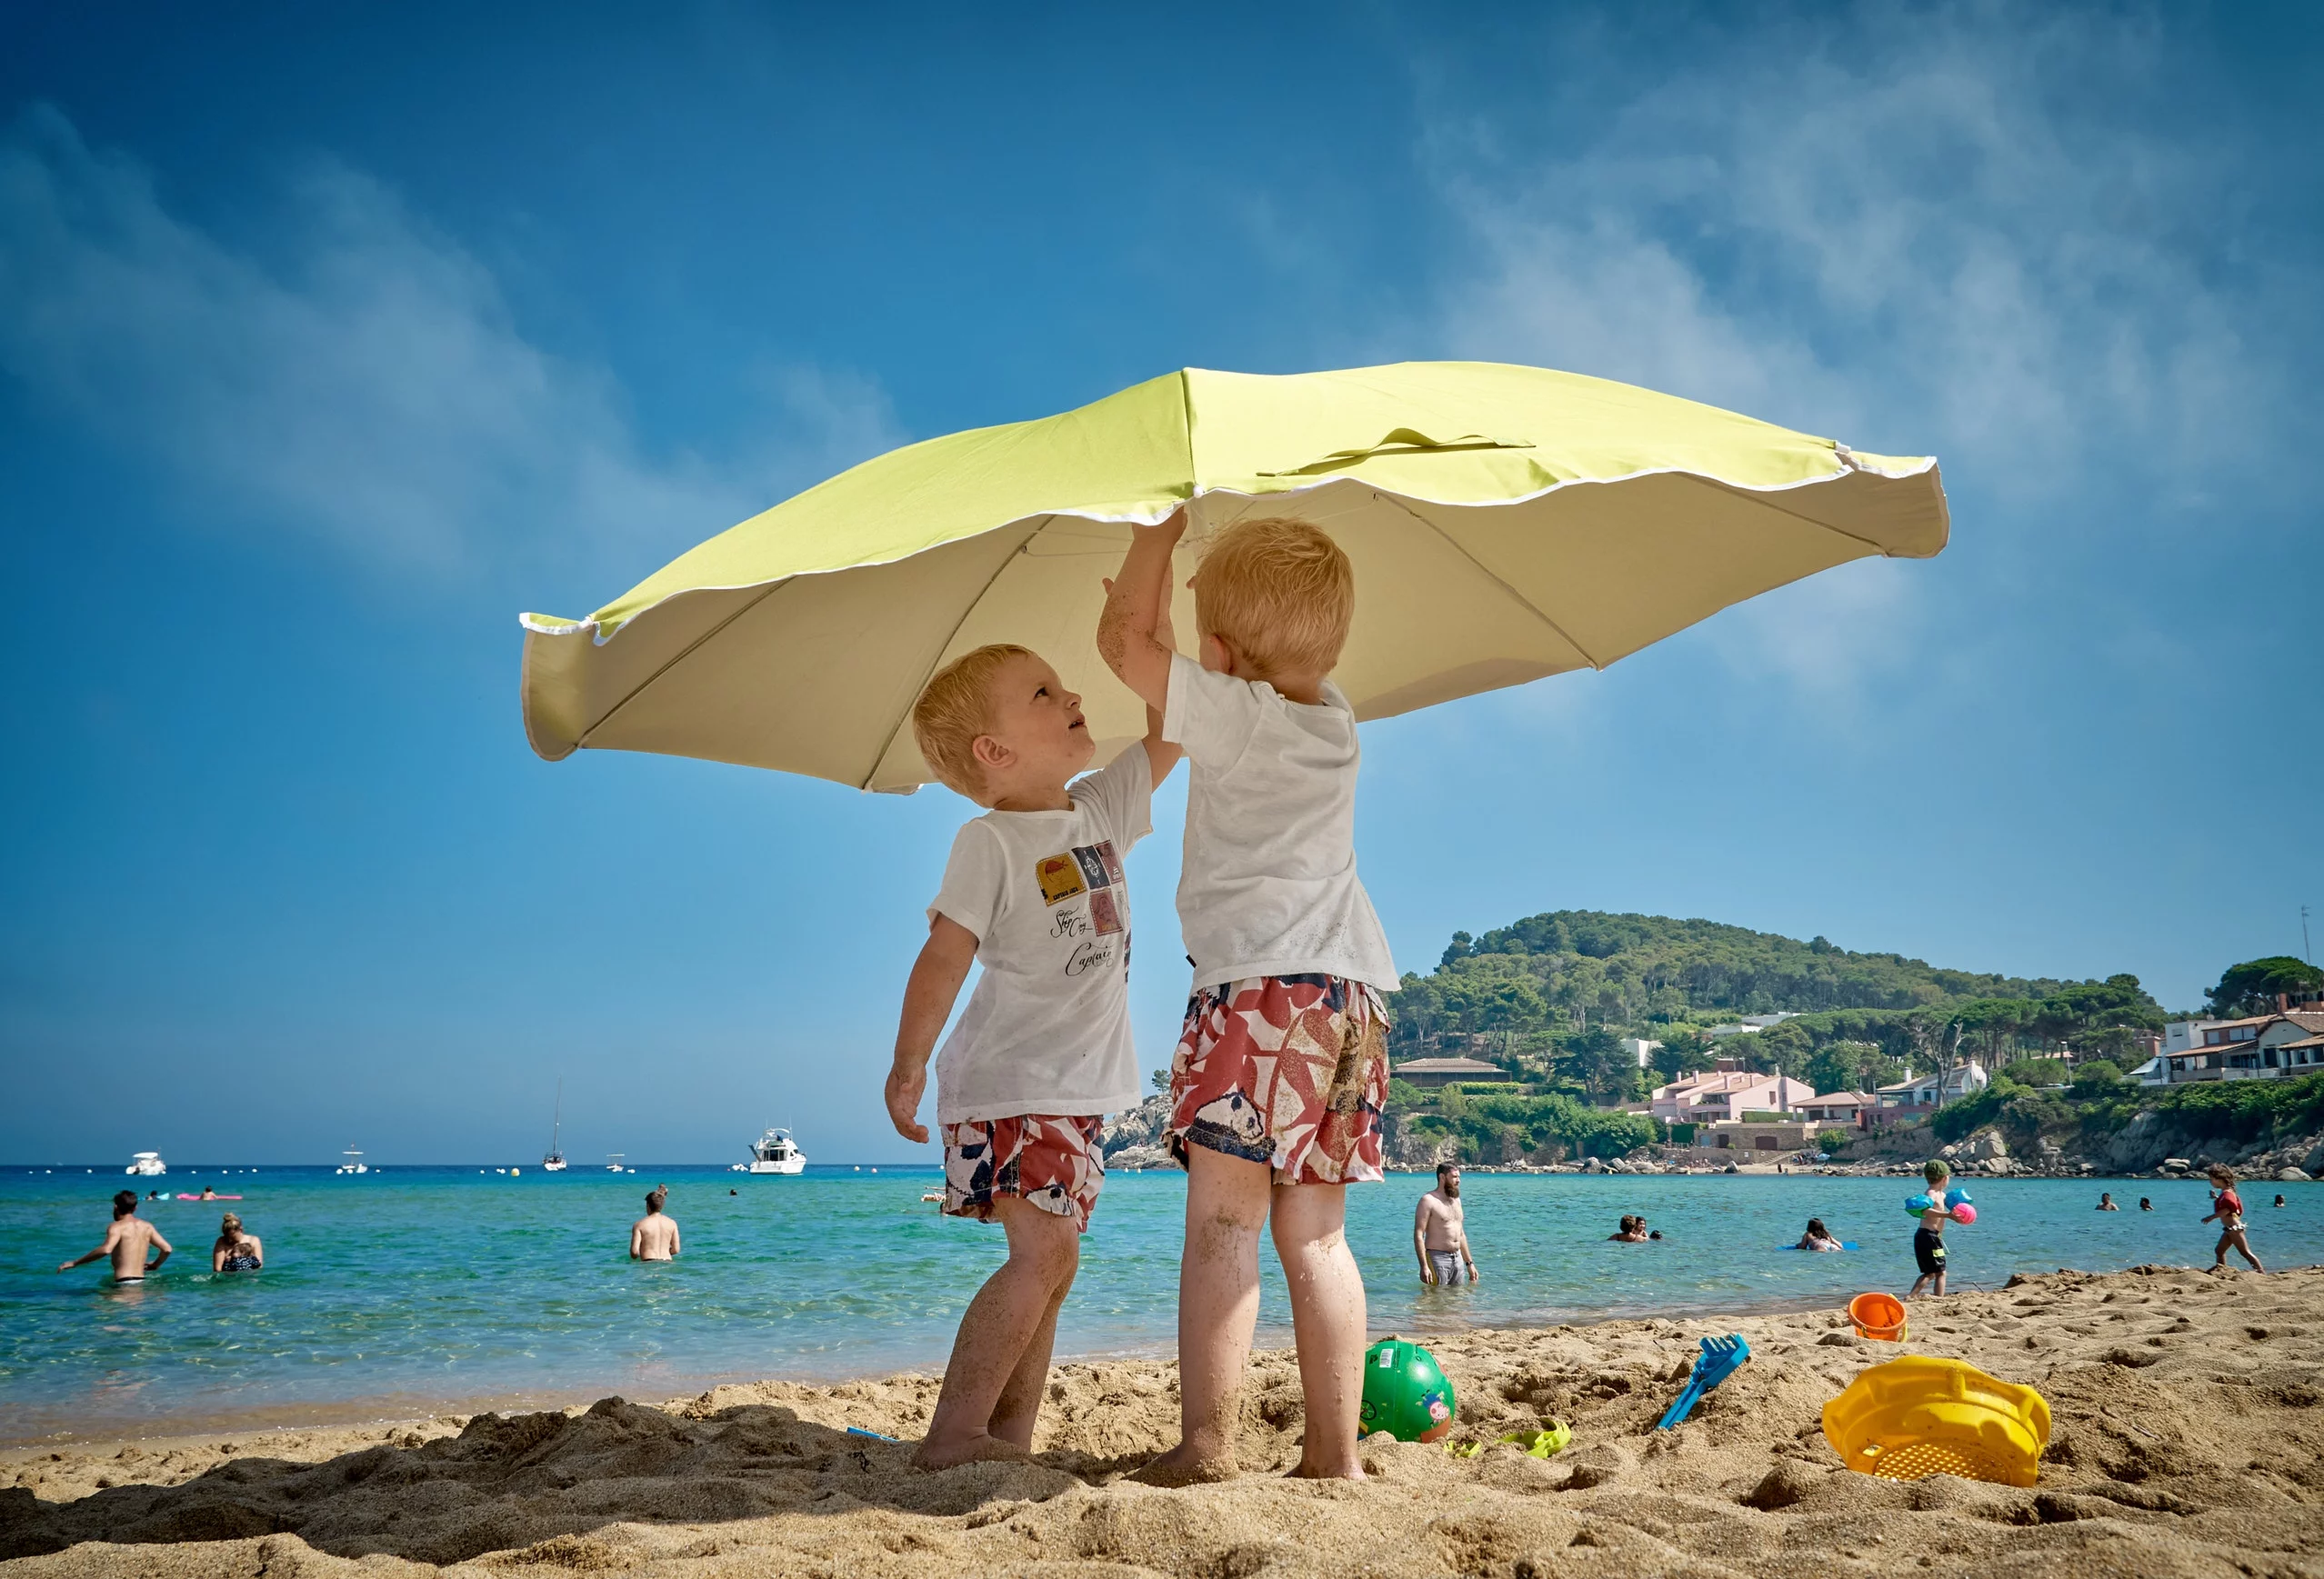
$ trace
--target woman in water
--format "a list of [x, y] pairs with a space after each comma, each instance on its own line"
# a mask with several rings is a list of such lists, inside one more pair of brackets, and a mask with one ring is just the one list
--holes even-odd
[[1810, 1218], [1808, 1223], [1806, 1232], [1795, 1247], [1800, 1250], [1817, 1252], [1838, 1252], [1843, 1249], [1842, 1244], [1831, 1236], [1820, 1218]]
[[212, 1266], [215, 1274], [256, 1271], [263, 1269], [263, 1245], [258, 1237], [244, 1233], [241, 1221], [235, 1214], [229, 1212], [222, 1218], [221, 1232], [212, 1248]]
[[1645, 1222], [1642, 1216], [1625, 1214], [1620, 1218], [1617, 1234], [1608, 1236], [1610, 1242], [1631, 1244], [1645, 1243], [1648, 1237]]

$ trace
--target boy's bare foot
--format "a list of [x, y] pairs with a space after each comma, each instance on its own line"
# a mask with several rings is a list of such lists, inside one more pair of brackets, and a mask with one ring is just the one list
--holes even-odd
[[1027, 1450], [1013, 1443], [981, 1433], [974, 1436], [943, 1444], [925, 1439], [911, 1459], [914, 1467], [935, 1472], [970, 1463], [994, 1461], [1027, 1461], [1031, 1456]]
[[1344, 1464], [1310, 1465], [1303, 1460], [1287, 1472], [1285, 1478], [1320, 1480], [1362, 1481], [1367, 1478], [1360, 1461], [1351, 1461]]
[[1240, 1470], [1233, 1457], [1202, 1458], [1183, 1443], [1152, 1460], [1125, 1478], [1143, 1484], [1167, 1488], [1173, 1488], [1229, 1481], [1238, 1477]]

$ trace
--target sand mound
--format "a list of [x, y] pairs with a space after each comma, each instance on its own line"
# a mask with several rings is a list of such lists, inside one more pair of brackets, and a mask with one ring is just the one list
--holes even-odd
[[[1546, 1463], [1498, 1445], [1464, 1461], [1434, 1445], [1368, 1445], [1367, 1484], [1309, 1484], [1279, 1478], [1297, 1457], [1302, 1398], [1289, 1355], [1260, 1355], [1246, 1396], [1239, 1482], [1158, 1491], [1117, 1477], [1175, 1437], [1175, 1372], [1158, 1362], [1060, 1366], [1054, 1376], [1036, 1462], [921, 1474], [907, 1467], [909, 1447], [845, 1435], [846, 1425], [914, 1437], [935, 1400], [933, 1380], [730, 1387], [658, 1409], [607, 1398], [582, 1412], [476, 1417], [388, 1430], [284, 1434], [259, 1457], [231, 1444], [179, 1443], [0, 1458], [0, 1555], [26, 1576], [399, 1574], [456, 1570], [478, 1579], [579, 1574], [679, 1575], [1225, 1575], [1490, 1574], [1504, 1579], [1822, 1573], [2324, 1577], [2324, 1269], [2260, 1277], [2144, 1268], [2104, 1277], [2062, 1273], [1913, 1309], [1913, 1352], [1958, 1356], [2046, 1393], [2058, 1423], [2039, 1487], [2019, 1490], [1942, 1477], [1898, 1484], [1845, 1471], [1820, 1435], [1819, 1408], [1861, 1368], [1899, 1352], [1854, 1338], [1838, 1313], [1468, 1334], [1432, 1344], [1460, 1393], [1460, 1440], [1484, 1440], [1557, 1416], [1574, 1424], [1574, 1446]], [[1705, 1332], [1730, 1328], [1748, 1336], [1756, 1356], [1676, 1434], [1650, 1432]]]

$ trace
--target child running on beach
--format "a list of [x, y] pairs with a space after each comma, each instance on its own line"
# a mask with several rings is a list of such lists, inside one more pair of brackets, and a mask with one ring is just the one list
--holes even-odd
[[1077, 1271], [1079, 1244], [1104, 1182], [1098, 1136], [1106, 1113], [1137, 1106], [1142, 1094], [1127, 1003], [1130, 916], [1122, 856], [1149, 830], [1150, 794], [1181, 754], [1158, 739], [1159, 715], [1149, 711], [1147, 736], [1097, 772], [1077, 779], [1096, 750], [1078, 703], [1048, 664], [1021, 645], [985, 645], [959, 658], [932, 678], [912, 713], [924, 759], [941, 782], [988, 810], [960, 829], [929, 916], [929, 934], [907, 981], [886, 1102], [897, 1132], [918, 1143], [929, 1137], [917, 1119], [931, 1051], [974, 959], [984, 973], [937, 1063], [937, 1117], [945, 1149], [944, 1213], [1003, 1224], [1008, 1257], [970, 1302], [958, 1331], [935, 1413], [914, 1462], [927, 1469], [1029, 1454], [1060, 1309]]
[[2227, 1251], [2232, 1246], [2257, 1273], [2266, 1270], [2249, 1246], [2242, 1217], [2243, 1205], [2236, 1188], [2236, 1174], [2227, 1166], [2215, 1164], [2207, 1170], [2213, 1189], [2213, 1210], [2202, 1222], [2219, 1221], [2221, 1234], [2215, 1247], [2214, 1272], [2224, 1268]]
[[1175, 653], [1160, 633], [1173, 551], [1187, 525], [1183, 509], [1159, 525], [1137, 528], [1098, 625], [1099, 654], [1135, 693], [1164, 715], [1163, 737], [1184, 746], [1191, 770], [1178, 908], [1193, 972], [1191, 996], [1172, 1069], [1169, 1144], [1189, 1171], [1179, 1305], [1182, 1442], [1137, 1473], [1152, 1484], [1186, 1484], [1233, 1476], [1239, 1393], [1258, 1310], [1258, 1234], [1269, 1225], [1288, 1282], [1307, 1419], [1297, 1476], [1361, 1479], [1357, 1447], [1366, 1326], [1364, 1286], [1344, 1234], [1345, 1184], [1382, 1179], [1379, 1116], [1387, 1086], [1381, 994], [1399, 984], [1384, 935], [1358, 878], [1352, 840], [1359, 745], [1351, 705], [1329, 678], [1347, 635], [1355, 600], [1347, 556], [1319, 529], [1288, 519], [1244, 520], [1214, 537], [1192, 582], [1200, 632], [1200, 662]]
[[1950, 1216], [1943, 1202], [1951, 1177], [1948, 1164], [1933, 1158], [1926, 1164], [1923, 1172], [1931, 1205], [1921, 1214], [1921, 1224], [1914, 1234], [1913, 1248], [1919, 1274], [1906, 1297], [1918, 1297], [1924, 1286], [1933, 1283], [1933, 1294], [1941, 1298], [1946, 1293], [1947, 1253], [1942, 1235]]

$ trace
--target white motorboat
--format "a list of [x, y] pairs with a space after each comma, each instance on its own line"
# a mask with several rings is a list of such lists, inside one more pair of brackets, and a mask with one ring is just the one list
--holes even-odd
[[366, 1174], [372, 1171], [362, 1162], [363, 1153], [352, 1147], [343, 1150], [343, 1154], [349, 1161], [335, 1169], [335, 1174], [350, 1175]]
[[166, 1174], [166, 1165], [157, 1153], [147, 1151], [134, 1153], [132, 1161], [124, 1171], [125, 1174], [145, 1176], [159, 1176]]
[[560, 1148], [561, 1121], [561, 1097], [562, 1083], [561, 1078], [558, 1084], [556, 1099], [553, 1120], [552, 1144], [541, 1162], [543, 1169], [549, 1172], [566, 1171], [567, 1163]]
[[626, 1154], [607, 1154], [608, 1160], [606, 1165], [606, 1171], [617, 1174], [631, 1170], [625, 1170], [623, 1159]]
[[807, 1160], [786, 1128], [774, 1127], [766, 1130], [750, 1148], [751, 1161], [746, 1164], [734, 1164], [734, 1170], [756, 1174], [795, 1175], [803, 1173]]

